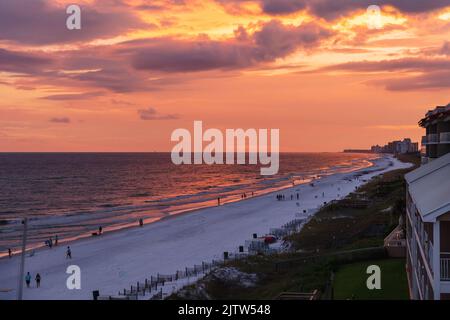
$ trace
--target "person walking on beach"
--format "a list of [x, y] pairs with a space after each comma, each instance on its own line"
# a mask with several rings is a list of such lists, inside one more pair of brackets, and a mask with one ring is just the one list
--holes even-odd
[[38, 272], [35, 278], [36, 283], [36, 287], [39, 288], [40, 286], [41, 277], [39, 273]]
[[139, 222], [140, 227], [142, 227], [144, 225], [142, 217], [141, 219], [140, 217]]
[[53, 246], [53, 241], [51, 237], [50, 237], [48, 241], [49, 248], [52, 248]]
[[297, 195], [297, 200], [299, 200], [299, 193], [297, 193], [297, 194], [296, 197]]
[[12, 252], [10, 248], [8, 248], [8, 254], [9, 258], [12, 258]]
[[99, 226], [98, 231], [100, 236], [102, 233], [102, 229], [103, 231], [102, 226]]
[[25, 280], [27, 288], [28, 288], [30, 287], [31, 277], [30, 273], [28, 271], [25, 277]]
[[217, 198], [218, 206], [220, 206], [220, 197]]
[[55, 240], [54, 245], [57, 246], [58, 244], [58, 235], [55, 235]]
[[69, 245], [67, 248], [66, 255], [66, 259], [72, 259], [71, 250]]

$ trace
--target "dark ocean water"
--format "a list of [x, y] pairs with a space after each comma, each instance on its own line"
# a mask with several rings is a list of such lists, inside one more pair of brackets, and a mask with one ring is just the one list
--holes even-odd
[[362, 154], [328, 153], [286, 153], [280, 155], [280, 169], [277, 175], [269, 177], [260, 176], [259, 166], [243, 165], [173, 165], [168, 153], [45, 153], [15, 154], [0, 153], [0, 254], [10, 247], [15, 248], [19, 247], [21, 230], [20, 219], [26, 215], [30, 220], [29, 243], [34, 244], [42, 244], [44, 240], [57, 234], [60, 239], [70, 239], [96, 231], [100, 224], [106, 230], [110, 230], [136, 224], [139, 218], [143, 218], [147, 223], [188, 210], [215, 205], [219, 196], [223, 199], [221, 203], [240, 200], [243, 193], [258, 195], [290, 186], [292, 182], [301, 183], [325, 175], [349, 171], [368, 166], [374, 155]]

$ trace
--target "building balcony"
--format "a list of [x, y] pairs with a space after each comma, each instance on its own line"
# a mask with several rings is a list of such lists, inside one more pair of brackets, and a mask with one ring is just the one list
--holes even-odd
[[426, 138], [427, 138], [427, 144], [435, 144], [439, 143], [439, 134], [428, 134]]
[[441, 281], [450, 281], [450, 252], [444, 252], [446, 253], [441, 253], [440, 263], [441, 277]]
[[421, 143], [422, 145], [426, 145], [428, 143], [427, 140], [427, 136], [422, 136]]
[[441, 134], [440, 132], [440, 137], [439, 142], [442, 143], [446, 143], [450, 144], [450, 132], [442, 132]]

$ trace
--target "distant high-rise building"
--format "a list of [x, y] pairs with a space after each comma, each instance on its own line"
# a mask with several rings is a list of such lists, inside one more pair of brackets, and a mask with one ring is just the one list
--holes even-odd
[[406, 138], [401, 141], [394, 141], [390, 142], [384, 146], [382, 147], [378, 145], [374, 146], [371, 147], [371, 151], [375, 153], [383, 153], [400, 154], [413, 153], [418, 152], [418, 143], [416, 142], [417, 143], [412, 142], [410, 138]]

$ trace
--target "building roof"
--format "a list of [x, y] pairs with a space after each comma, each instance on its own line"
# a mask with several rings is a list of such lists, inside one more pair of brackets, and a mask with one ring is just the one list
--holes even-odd
[[409, 192], [424, 222], [432, 222], [436, 220], [436, 218], [450, 211], [450, 153], [445, 155], [432, 161], [405, 175], [405, 178], [408, 184]]
[[424, 127], [426, 127], [436, 121], [448, 120], [448, 118], [450, 115], [450, 103], [446, 106], [438, 106], [434, 109], [427, 112], [424, 118], [419, 121], [419, 126]]

